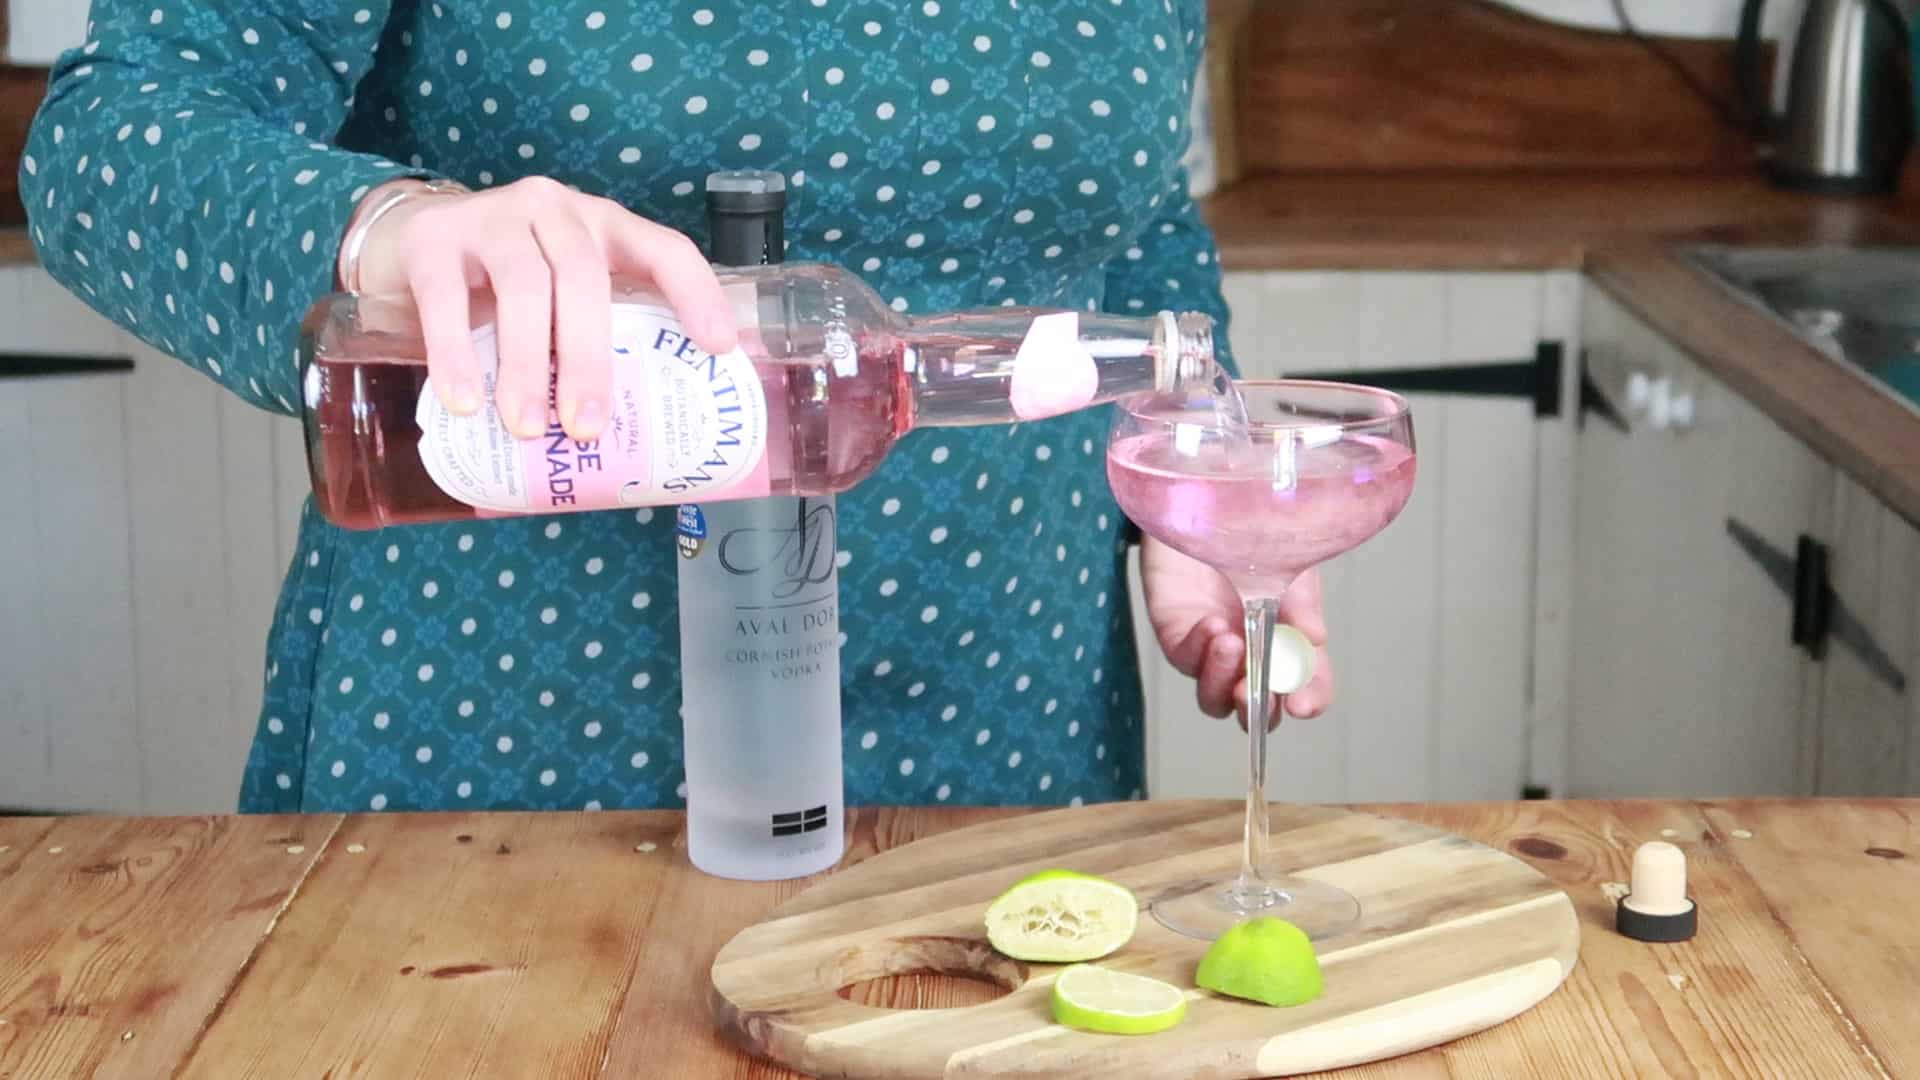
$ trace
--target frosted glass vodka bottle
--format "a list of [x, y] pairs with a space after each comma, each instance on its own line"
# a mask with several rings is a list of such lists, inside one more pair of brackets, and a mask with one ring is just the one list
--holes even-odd
[[[761, 881], [799, 877], [830, 868], [844, 853], [844, 804], [834, 496], [780, 495], [684, 504], [678, 508], [678, 596], [689, 856], [695, 867], [717, 876]], [[710, 255], [719, 265], [738, 266], [782, 261], [784, 180], [779, 172], [720, 172], [707, 177]], [[786, 402], [790, 415], [804, 415], [810, 404], [798, 393]]]
[[302, 327], [304, 429], [316, 506], [327, 519], [348, 529], [480, 517], [678, 504], [775, 495], [828, 495], [846, 490], [870, 474], [902, 435], [916, 427], [997, 424], [1045, 418], [1149, 389], [1225, 392], [1224, 372], [1214, 360], [1211, 322], [1203, 313], [1120, 316], [1059, 309], [1005, 308], [910, 317], [893, 311], [859, 277], [829, 264], [794, 263], [718, 270], [742, 331], [739, 349], [714, 357], [693, 346], [662, 299], [643, 283], [616, 279], [613, 310], [615, 387], [608, 429], [586, 444], [567, 437], [552, 409], [546, 436], [516, 440], [492, 408], [494, 353], [490, 294], [478, 290], [470, 304], [487, 405], [465, 418], [443, 409], [429, 381], [417, 319], [405, 301], [337, 294], [315, 305]]

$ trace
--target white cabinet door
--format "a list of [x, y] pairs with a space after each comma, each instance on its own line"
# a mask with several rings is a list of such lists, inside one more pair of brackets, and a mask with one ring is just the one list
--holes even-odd
[[112, 812], [185, 813], [231, 811], [260, 702], [266, 633], [292, 539], [285, 522], [306, 491], [296, 422], [253, 409], [195, 370], [135, 342], [73, 299], [35, 267], [0, 269], [0, 354], [91, 354], [132, 357], [132, 372], [0, 380], [0, 535], [0, 806]]
[[1847, 477], [1836, 483], [1827, 559], [1827, 604], [1821, 650], [1816, 793], [1827, 797], [1920, 795], [1920, 698], [1913, 681], [1920, 676], [1920, 529]]
[[130, 459], [125, 430], [127, 372], [26, 377], [24, 357], [103, 358], [126, 354], [118, 334], [34, 270], [0, 267], [0, 352], [10, 355], [0, 389], [0, 527], [0, 807], [123, 810], [141, 806], [141, 739], [136, 720], [136, 650], [130, 617], [132, 549], [126, 494]]
[[1573, 797], [1782, 795], [1810, 791], [1814, 753], [1814, 661], [1791, 641], [1794, 608], [1788, 572], [1801, 537], [1817, 535], [1832, 492], [1833, 470], [1800, 442], [1716, 380], [1598, 288], [1588, 288], [1582, 322], [1587, 371], [1621, 423], [1590, 412], [1579, 433], [1569, 792]]
[[[1288, 719], [1269, 741], [1270, 793], [1288, 801], [1516, 798], [1526, 781], [1535, 665], [1536, 573], [1541, 506], [1537, 496], [1544, 428], [1563, 421], [1536, 419], [1530, 399], [1413, 392], [1419, 470], [1414, 494], [1401, 516], [1384, 532], [1322, 568], [1336, 682], [1334, 705], [1318, 719]], [[1541, 340], [1572, 328], [1543, 328], [1551, 276], [1527, 273], [1460, 274], [1271, 272], [1227, 275], [1233, 349], [1246, 376], [1309, 375], [1527, 360]], [[1232, 797], [1245, 791], [1245, 736], [1233, 722], [1207, 719], [1194, 703], [1192, 682], [1168, 666], [1146, 627], [1135, 596], [1148, 695], [1149, 783], [1153, 797]]]

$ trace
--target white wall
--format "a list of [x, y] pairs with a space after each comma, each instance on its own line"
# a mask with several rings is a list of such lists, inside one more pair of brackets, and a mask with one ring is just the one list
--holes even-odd
[[10, 6], [10, 41], [6, 58], [16, 63], [38, 66], [50, 65], [64, 49], [83, 43], [90, 4], [87, 0], [0, 0]]
[[[1626, 13], [1635, 27], [1643, 33], [1685, 37], [1733, 37], [1736, 33], [1744, 0], [1625, 0]], [[1591, 29], [1612, 30], [1620, 28], [1613, 0], [1491, 0], [1497, 4], [1541, 18]], [[1763, 12], [1763, 33], [1774, 38], [1796, 23], [1805, 0], [1769, 0]]]

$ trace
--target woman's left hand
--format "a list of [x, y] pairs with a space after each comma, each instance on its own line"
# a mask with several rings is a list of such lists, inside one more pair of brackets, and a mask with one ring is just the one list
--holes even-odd
[[[1196, 697], [1202, 712], [1217, 719], [1237, 710], [1242, 728], [1248, 723], [1243, 607], [1234, 586], [1218, 571], [1148, 536], [1142, 541], [1141, 570], [1145, 606], [1156, 637], [1174, 668], [1196, 680]], [[1296, 628], [1315, 645], [1315, 673], [1304, 688], [1284, 697], [1289, 716], [1316, 717], [1331, 703], [1332, 679], [1318, 570], [1301, 575], [1282, 599], [1277, 620]], [[1278, 724], [1278, 714], [1271, 713], [1270, 727]]]

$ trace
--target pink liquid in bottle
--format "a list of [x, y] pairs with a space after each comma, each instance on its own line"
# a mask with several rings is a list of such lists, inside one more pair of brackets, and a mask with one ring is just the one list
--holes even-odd
[[[404, 301], [334, 296], [317, 303], [303, 327], [303, 396], [310, 473], [318, 510], [333, 523], [355, 529], [492, 516], [659, 505], [733, 497], [838, 494], [871, 474], [903, 434], [918, 426], [975, 426], [1041, 418], [1146, 391], [1204, 388], [1217, 377], [1209, 320], [1200, 315], [1128, 316], [1011, 308], [902, 317], [853, 275], [823, 264], [786, 264], [720, 271], [741, 328], [741, 350], [725, 361], [693, 349], [659, 299], [641, 285], [616, 287], [617, 312], [652, 311], [616, 322], [616, 372], [610, 423], [596, 444], [570, 440], [551, 409], [544, 437], [516, 441], [493, 413], [458, 419], [421, 405], [428, 388], [425, 348], [415, 316]], [[476, 331], [490, 325], [491, 303], [481, 295], [470, 300]]]

